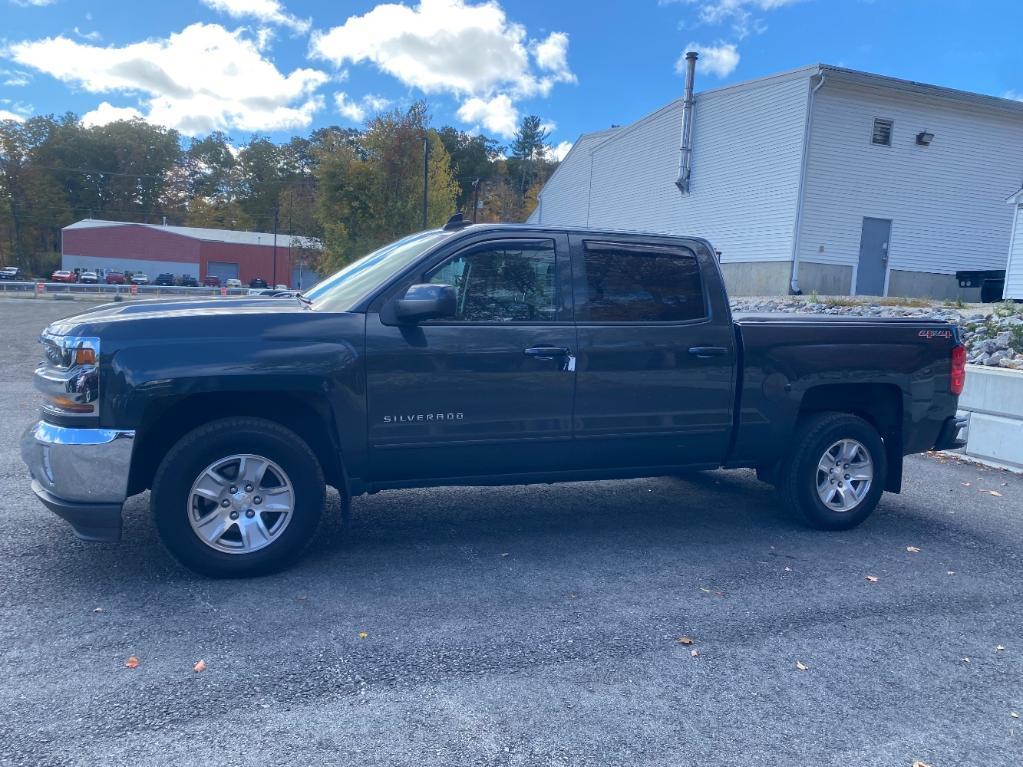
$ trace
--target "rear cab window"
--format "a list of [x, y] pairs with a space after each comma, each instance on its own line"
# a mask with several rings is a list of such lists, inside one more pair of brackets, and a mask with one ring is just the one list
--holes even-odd
[[598, 323], [672, 323], [700, 321], [708, 317], [706, 298], [700, 268], [695, 254], [685, 248], [620, 242], [586, 241], [583, 256], [585, 292], [580, 321]]

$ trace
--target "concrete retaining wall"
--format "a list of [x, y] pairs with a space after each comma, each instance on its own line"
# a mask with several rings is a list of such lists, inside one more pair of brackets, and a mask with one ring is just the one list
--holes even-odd
[[969, 414], [968, 444], [961, 452], [970, 457], [995, 465], [1023, 472], [1023, 372], [970, 365], [968, 369], [965, 388], [959, 402], [960, 414]]

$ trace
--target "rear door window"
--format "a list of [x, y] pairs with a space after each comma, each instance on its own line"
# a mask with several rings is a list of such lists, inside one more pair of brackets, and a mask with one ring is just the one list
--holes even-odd
[[646, 249], [630, 244], [586, 243], [584, 257], [587, 297], [587, 320], [591, 322], [679, 322], [699, 320], [706, 317], [706, 305], [698, 262], [694, 254], [683, 250], [653, 247]]

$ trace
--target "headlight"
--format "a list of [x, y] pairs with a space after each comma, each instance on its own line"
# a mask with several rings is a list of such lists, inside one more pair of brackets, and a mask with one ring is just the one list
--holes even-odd
[[35, 372], [35, 386], [43, 396], [43, 412], [60, 416], [98, 416], [100, 343], [98, 338], [53, 335], [44, 333], [41, 339], [47, 359], [38, 366]]

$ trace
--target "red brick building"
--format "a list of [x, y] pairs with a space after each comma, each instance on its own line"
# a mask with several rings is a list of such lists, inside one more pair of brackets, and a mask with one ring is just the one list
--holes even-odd
[[270, 285], [281, 284], [297, 288], [308, 288], [318, 280], [307, 264], [310, 251], [320, 250], [319, 240], [278, 234], [274, 248], [274, 234], [227, 230], [103, 221], [85, 219], [62, 229], [62, 269], [133, 272], [144, 272], [152, 281], [158, 274], [191, 275], [201, 282], [207, 275], [215, 275], [223, 281], [230, 278], [240, 279], [245, 286], [258, 276]]

